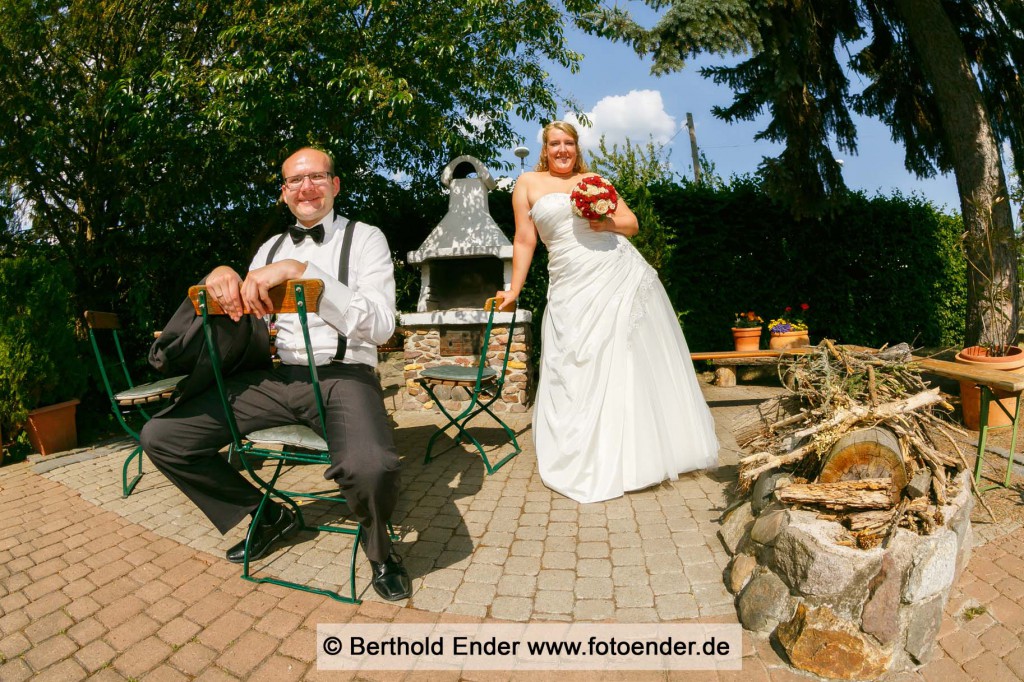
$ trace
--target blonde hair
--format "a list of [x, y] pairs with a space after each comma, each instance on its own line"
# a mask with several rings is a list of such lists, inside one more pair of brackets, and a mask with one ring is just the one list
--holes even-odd
[[577, 155], [573, 169], [573, 173], [584, 173], [588, 172], [588, 167], [583, 157], [583, 153], [579, 146], [579, 136], [577, 130], [572, 124], [559, 120], [551, 122], [544, 126], [542, 133], [542, 148], [539, 160], [535, 168], [536, 171], [546, 171], [549, 169], [547, 155], [547, 145], [551, 129], [557, 129], [571, 136], [576, 144]]

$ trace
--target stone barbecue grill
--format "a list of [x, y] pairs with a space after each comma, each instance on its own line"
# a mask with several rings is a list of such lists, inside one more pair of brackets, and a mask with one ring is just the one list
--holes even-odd
[[[433, 409], [428, 396], [415, 382], [423, 369], [440, 365], [475, 365], [478, 361], [483, 329], [488, 317], [482, 308], [485, 300], [511, 284], [513, 246], [490, 215], [487, 194], [497, 186], [489, 171], [474, 157], [465, 155], [453, 159], [442, 172], [441, 181], [450, 190], [448, 211], [418, 249], [408, 253], [408, 263], [420, 265], [421, 287], [416, 312], [401, 313], [400, 322], [407, 334], [404, 344], [406, 385], [402, 390], [400, 405], [405, 410]], [[531, 386], [532, 369], [529, 357], [531, 313], [521, 309], [517, 314], [509, 369], [501, 399], [491, 407], [497, 411], [525, 411]], [[512, 313], [497, 313], [488, 356], [494, 355], [493, 365], [499, 365]], [[440, 387], [438, 397], [451, 409], [460, 409], [468, 397], [463, 388]]]

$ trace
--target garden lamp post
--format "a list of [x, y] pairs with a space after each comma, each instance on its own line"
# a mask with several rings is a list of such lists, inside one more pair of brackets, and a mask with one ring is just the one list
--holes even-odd
[[519, 158], [521, 163], [521, 174], [525, 169], [525, 159], [529, 154], [529, 149], [524, 146], [520, 146], [515, 148], [513, 152], [515, 156]]

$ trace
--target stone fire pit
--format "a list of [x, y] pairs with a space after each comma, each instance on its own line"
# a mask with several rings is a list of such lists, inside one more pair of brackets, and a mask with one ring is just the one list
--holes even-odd
[[[435, 409], [429, 396], [416, 382], [423, 370], [443, 365], [477, 366], [488, 315], [483, 309], [484, 301], [498, 291], [510, 289], [513, 246], [489, 213], [488, 193], [498, 185], [484, 165], [472, 156], [464, 155], [453, 159], [442, 172], [441, 181], [449, 190], [449, 209], [418, 250], [407, 253], [408, 263], [420, 265], [421, 287], [416, 311], [400, 313], [400, 323], [406, 332], [404, 344], [404, 367], [405, 385], [399, 392], [399, 406], [401, 410], [418, 411]], [[526, 412], [532, 390], [533, 370], [531, 359], [532, 311], [521, 309], [516, 313], [516, 327], [509, 341], [510, 312], [496, 312], [488, 356], [491, 367], [500, 367], [507, 341], [511, 342], [511, 353], [501, 397], [491, 406], [494, 411]], [[469, 395], [464, 388], [442, 386], [435, 393], [449, 411], [458, 412], [468, 406]]]
[[776, 637], [793, 666], [826, 677], [845, 679], [875, 679], [886, 673], [911, 670], [929, 660], [951, 588], [970, 558], [972, 539], [970, 516], [973, 504], [967, 470], [956, 477], [959, 490], [941, 510], [943, 522], [931, 535], [921, 535], [898, 527], [887, 546], [864, 550], [842, 544], [849, 541], [849, 532], [839, 523], [819, 518], [815, 512], [784, 508], [774, 501], [755, 516], [749, 501], [726, 516], [719, 534], [733, 558], [727, 570], [727, 586], [737, 597], [738, 618], [746, 629]]

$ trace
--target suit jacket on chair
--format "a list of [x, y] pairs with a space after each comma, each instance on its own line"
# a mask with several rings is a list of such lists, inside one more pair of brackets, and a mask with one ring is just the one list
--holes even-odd
[[[213, 372], [204, 338], [202, 317], [196, 314], [191, 301], [186, 297], [150, 349], [148, 359], [151, 366], [167, 376], [186, 374], [171, 405], [158, 414], [163, 416], [183, 402], [201, 393], [214, 383]], [[271, 368], [269, 329], [263, 319], [250, 314], [243, 316], [237, 324], [225, 315], [210, 316], [210, 321], [215, 343], [219, 351], [225, 377], [240, 371]]]

